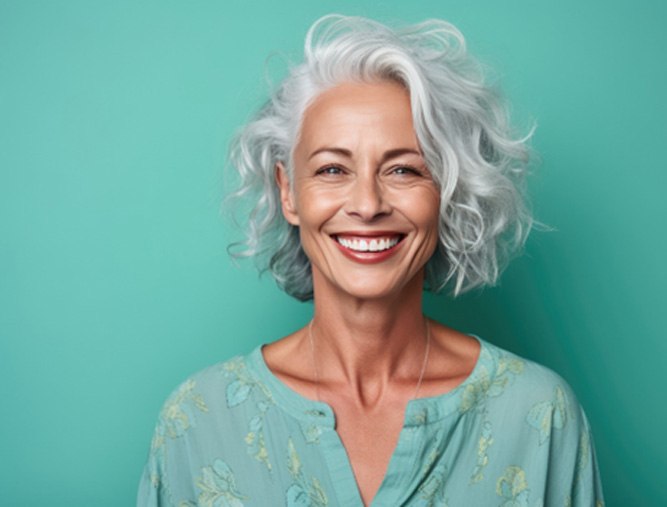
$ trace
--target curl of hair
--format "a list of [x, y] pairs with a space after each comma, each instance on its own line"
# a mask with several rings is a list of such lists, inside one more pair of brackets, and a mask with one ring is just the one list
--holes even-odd
[[485, 84], [480, 66], [467, 52], [463, 36], [453, 25], [437, 19], [395, 30], [369, 19], [329, 15], [315, 22], [306, 35], [304, 62], [292, 68], [270, 99], [232, 141], [229, 162], [240, 174], [241, 184], [229, 199], [251, 199], [254, 204], [247, 220], [246, 240], [229, 246], [234, 257], [256, 257], [261, 270], [269, 269], [280, 287], [298, 300], [312, 299], [313, 291], [310, 263], [300, 244], [298, 228], [289, 224], [282, 215], [279, 192], [275, 180], [276, 163], [282, 163], [291, 179], [293, 172], [293, 153], [305, 110], [321, 92], [347, 81], [376, 82], [380, 80], [392, 80], [403, 85], [409, 92], [415, 129], [426, 163], [440, 189], [441, 198], [438, 248], [426, 265], [426, 287], [436, 292], [450, 285], [454, 296], [476, 287], [495, 284], [500, 273], [514, 253], [520, 250], [532, 225], [532, 219], [524, 199], [523, 184], [528, 158], [527, 140], [533, 132], [522, 138], [514, 138], [504, 103], [495, 91]]

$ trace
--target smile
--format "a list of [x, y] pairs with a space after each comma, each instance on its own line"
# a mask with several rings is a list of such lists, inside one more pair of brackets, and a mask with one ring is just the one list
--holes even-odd
[[340, 245], [346, 249], [356, 252], [382, 252], [391, 249], [399, 243], [403, 237], [403, 235], [397, 235], [373, 237], [366, 237], [344, 236], [337, 235], [333, 237], [338, 243]]

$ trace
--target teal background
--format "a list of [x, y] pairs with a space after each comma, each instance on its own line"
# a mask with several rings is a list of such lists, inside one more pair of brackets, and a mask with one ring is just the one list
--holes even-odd
[[332, 11], [410, 22], [437, 16], [454, 22], [467, 36], [471, 50], [497, 71], [522, 126], [538, 121], [533, 146], [540, 155], [530, 185], [536, 216], [554, 229], [531, 236], [524, 255], [508, 269], [499, 287], [461, 298], [426, 297], [428, 314], [549, 366], [569, 380], [586, 409], [593, 427], [608, 506], [664, 506], [667, 441], [665, 306], [666, 136], [665, 64], [667, 4], [659, 1], [494, 0], [393, 2], [376, 0], [256, 2], [226, 1], [0, 1], [0, 6], [0, 485], [2, 506], [131, 506], [157, 412], [167, 393], [187, 375], [205, 366], [278, 337], [307, 322], [312, 306], [289, 300], [268, 277], [259, 278], [249, 261], [235, 267], [224, 248], [240, 235], [219, 213], [226, 187], [223, 169], [228, 139], [266, 96], [265, 76], [279, 74], [281, 56], [264, 68], [266, 57], [277, 50], [298, 59], [305, 30], [319, 16]]

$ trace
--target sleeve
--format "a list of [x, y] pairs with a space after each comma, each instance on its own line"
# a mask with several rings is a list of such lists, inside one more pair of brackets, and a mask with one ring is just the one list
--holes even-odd
[[158, 490], [158, 485], [153, 481], [154, 473], [154, 464], [150, 460], [145, 466], [140, 480], [136, 506], [139, 507], [156, 507], [164, 505], [158, 498], [159, 491]]
[[209, 409], [202, 393], [206, 391], [207, 379], [202, 375], [197, 374], [184, 382], [171, 393], [164, 403], [159, 415], [151, 443], [149, 455], [140, 482], [137, 499], [137, 507], [159, 507], [192, 506], [196, 505], [196, 485], [201, 468], [201, 454], [204, 447], [201, 442], [211, 442], [211, 422], [206, 419]]
[[164, 472], [164, 444], [165, 446], [162, 416], [160, 417], [156, 426], [152, 441], [148, 459], [144, 467], [142, 475], [140, 480], [136, 503], [137, 507], [171, 507], [173, 504], [168, 497], [168, 486], [166, 482], [166, 476]]
[[[604, 507], [604, 500], [592, 435], [588, 421], [583, 409], [570, 389], [565, 384], [563, 400], [555, 400], [556, 409], [552, 413], [552, 436], [549, 453], [549, 470], [547, 480], [547, 500], [544, 506], [589, 507]], [[563, 410], [557, 408], [560, 403]]]
[[579, 416], [579, 440], [577, 446], [577, 455], [571, 493], [572, 505], [574, 507], [592, 506], [601, 507], [604, 505], [603, 495], [598, 466], [593, 439], [589, 424], [586, 416], [581, 406], [578, 406]]

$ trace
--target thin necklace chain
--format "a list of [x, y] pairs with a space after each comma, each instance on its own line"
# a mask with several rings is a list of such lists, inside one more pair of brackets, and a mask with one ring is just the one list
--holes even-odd
[[426, 340], [425, 351], [420, 373], [413, 397], [412, 399], [417, 399], [427, 367], [429, 356], [431, 340], [431, 330], [429, 321], [425, 317], [426, 331]]
[[[426, 336], [425, 351], [417, 384], [412, 399], [417, 399], [423, 380], [427, 367], [429, 357], [431, 338], [431, 330], [429, 321], [425, 317], [426, 331]], [[310, 320], [308, 327], [308, 331], [313, 367], [315, 375], [315, 394], [317, 402], [321, 401], [319, 392], [320, 388], [320, 374], [316, 359], [315, 346], [312, 329], [313, 324], [313, 320]]]
[[320, 401], [319, 389], [320, 383], [320, 377], [319, 370], [317, 364], [315, 351], [315, 347], [312, 329], [314, 319], [311, 319], [308, 326], [309, 340], [311, 353], [311, 357], [313, 365], [315, 376], [315, 391], [316, 401]]

